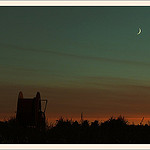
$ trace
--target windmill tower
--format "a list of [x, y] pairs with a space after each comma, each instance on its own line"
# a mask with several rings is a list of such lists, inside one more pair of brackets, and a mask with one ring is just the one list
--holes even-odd
[[[21, 91], [18, 96], [17, 111], [16, 115], [16, 119], [19, 125], [20, 124], [21, 126], [25, 126], [40, 127], [44, 127], [45, 125], [45, 113], [47, 104], [47, 100], [41, 100], [40, 94], [41, 93], [37, 92], [36, 97], [30, 98], [25, 98], [24, 99], [23, 94]], [[41, 107], [41, 102], [44, 101], [45, 103], [45, 107], [43, 111]]]

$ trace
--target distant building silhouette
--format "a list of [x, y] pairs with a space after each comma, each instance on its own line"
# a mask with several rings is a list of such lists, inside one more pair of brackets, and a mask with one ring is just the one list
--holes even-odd
[[[24, 126], [42, 127], [46, 126], [45, 125], [45, 112], [47, 104], [47, 100], [41, 100], [40, 94], [41, 93], [37, 92], [36, 97], [32, 98], [23, 98], [23, 93], [21, 92], [19, 92], [18, 98], [17, 111], [16, 115], [16, 119], [19, 125]], [[42, 111], [41, 106], [41, 101], [45, 101], [45, 106], [44, 111]]]
[[83, 111], [81, 114], [81, 122], [82, 124], [84, 120], [83, 117]]

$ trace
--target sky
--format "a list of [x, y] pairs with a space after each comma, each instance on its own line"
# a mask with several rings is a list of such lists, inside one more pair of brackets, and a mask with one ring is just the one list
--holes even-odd
[[[46, 114], [49, 120], [52, 121], [61, 116], [75, 119], [80, 117], [82, 111], [85, 119], [99, 118], [100, 119], [109, 117], [122, 115], [128, 118], [150, 118], [150, 38], [150, 21], [149, 17], [150, 11], [150, 7], [131, 7], [121, 6], [117, 7], [111, 6], [103, 7], [0, 7], [0, 98], [1, 102], [0, 109], [0, 118], [2, 119], [15, 114], [17, 107], [17, 100], [19, 91], [22, 91], [24, 96], [31, 98], [35, 96], [37, 91], [39, 91], [42, 99], [48, 99], [48, 104]], [[143, 29], [141, 34], [137, 35], [139, 28]]]

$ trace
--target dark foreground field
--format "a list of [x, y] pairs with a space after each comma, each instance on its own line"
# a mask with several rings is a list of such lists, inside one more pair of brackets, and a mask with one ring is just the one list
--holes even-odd
[[11, 143], [18, 144], [16, 143], [24, 144], [22, 143], [33, 144], [150, 144], [150, 126], [148, 125], [128, 125], [127, 121], [125, 121], [123, 117], [119, 117], [115, 119], [112, 118], [102, 123], [95, 121], [89, 124], [90, 123], [86, 120], [85, 120], [81, 122], [65, 120], [61, 119], [57, 121], [56, 125], [52, 126], [47, 126], [46, 129], [27, 128], [18, 126], [16, 123], [15, 119], [12, 119], [8, 121], [2, 122], [0, 122], [0, 143], [6, 144], [7, 143]]

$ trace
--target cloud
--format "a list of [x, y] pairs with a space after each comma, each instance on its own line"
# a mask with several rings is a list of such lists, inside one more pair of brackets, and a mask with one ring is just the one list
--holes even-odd
[[0, 45], [8, 48], [12, 48], [16, 50], [20, 50], [33, 52], [38, 53], [36, 52], [41, 53], [47, 53], [59, 56], [70, 57], [78, 59], [82, 59], [89, 60], [98, 61], [105, 62], [114, 63], [123, 64], [134, 65], [138, 66], [138, 65], [142, 66], [146, 66], [149, 67], [150, 65], [150, 63], [146, 62], [138, 61], [126, 60], [118, 59], [110, 58], [102, 57], [92, 56], [80, 55], [68, 53], [52, 50], [42, 49], [24, 48], [19, 46], [8, 44], [3, 44], [1, 43]]

